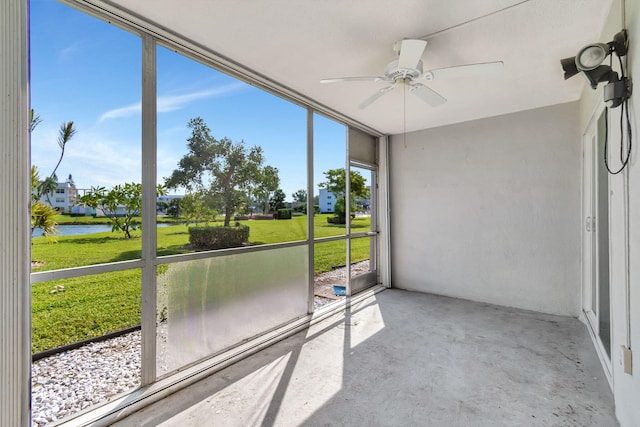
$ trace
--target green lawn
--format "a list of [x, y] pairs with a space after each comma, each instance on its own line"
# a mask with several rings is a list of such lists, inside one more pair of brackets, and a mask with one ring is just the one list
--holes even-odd
[[[34, 284], [32, 288], [32, 309], [33, 351], [36, 352], [136, 325], [140, 323], [141, 274], [139, 269], [130, 270]], [[132, 239], [124, 239], [121, 233], [108, 232], [77, 236], [60, 236], [55, 244], [42, 237], [32, 239], [32, 260], [37, 263], [32, 271], [42, 271], [135, 259], [141, 258], [141, 231], [135, 231]], [[240, 221], [250, 227], [250, 241], [255, 244], [264, 244], [302, 240], [306, 238], [306, 216], [299, 216], [288, 220]], [[187, 225], [176, 225], [158, 228], [158, 256], [192, 252], [184, 246], [188, 243]], [[334, 266], [345, 265], [345, 241], [316, 244], [314, 268], [317, 273], [330, 270]], [[316, 215], [314, 228], [316, 237], [324, 237], [345, 234], [344, 225], [333, 225], [326, 222], [327, 215]], [[352, 261], [367, 259], [369, 255], [369, 239], [357, 239], [352, 241]], [[370, 226], [370, 218], [357, 218], [352, 221], [352, 228], [355, 232], [366, 231]], [[64, 286], [64, 292], [54, 292], [56, 284]]]

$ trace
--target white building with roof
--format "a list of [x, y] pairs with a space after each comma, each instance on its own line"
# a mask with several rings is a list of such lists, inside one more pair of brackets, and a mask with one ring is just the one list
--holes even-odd
[[73, 207], [77, 201], [77, 190], [72, 180], [69, 180], [57, 183], [55, 188], [42, 196], [40, 200], [57, 210], [63, 212], [71, 212]]

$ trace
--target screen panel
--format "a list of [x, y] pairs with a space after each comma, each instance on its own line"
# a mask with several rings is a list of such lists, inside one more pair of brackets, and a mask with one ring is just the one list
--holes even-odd
[[358, 130], [349, 127], [348, 132], [349, 156], [350, 160], [369, 164], [373, 165], [377, 164], [376, 159], [376, 138]]
[[225, 349], [307, 313], [308, 283], [308, 247], [304, 245], [256, 252], [240, 253], [199, 260], [187, 261], [158, 266], [157, 270], [158, 308], [158, 347], [157, 372], [160, 376], [217, 353]]

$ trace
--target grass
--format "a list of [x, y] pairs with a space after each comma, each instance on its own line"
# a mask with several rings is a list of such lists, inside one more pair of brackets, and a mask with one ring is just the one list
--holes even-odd
[[[139, 269], [135, 269], [54, 281], [37, 283], [32, 286], [32, 352], [37, 352], [86, 339], [140, 324], [141, 312], [141, 273]], [[50, 293], [57, 285], [64, 285], [64, 292]]]
[[[141, 313], [141, 273], [139, 269], [128, 270], [54, 281], [37, 283], [32, 286], [32, 309], [33, 353], [139, 324]], [[141, 230], [134, 231], [132, 239], [124, 239], [121, 233], [108, 232], [77, 236], [59, 236], [55, 244], [42, 237], [32, 238], [32, 260], [39, 263], [34, 266], [33, 271], [43, 271], [136, 259], [141, 257]], [[239, 221], [250, 226], [250, 241], [255, 244], [266, 244], [306, 239], [306, 216], [298, 216], [288, 220]], [[185, 247], [188, 242], [188, 227], [183, 224], [158, 228], [158, 245], [157, 254], [161, 256], [193, 252]], [[336, 241], [316, 244], [315, 250], [314, 271], [320, 273], [345, 264], [345, 241]], [[345, 226], [326, 223], [326, 215], [315, 215], [314, 220], [315, 237], [325, 237], [345, 234]], [[351, 240], [352, 262], [369, 259], [369, 238]], [[352, 230], [356, 232], [369, 230], [370, 218], [357, 218], [352, 221]], [[64, 287], [64, 292], [54, 292], [56, 285]], [[73, 217], [89, 220], [98, 220], [91, 217]]]

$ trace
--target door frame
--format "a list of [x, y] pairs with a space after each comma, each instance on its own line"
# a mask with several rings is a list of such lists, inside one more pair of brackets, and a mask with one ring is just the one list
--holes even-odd
[[[595, 304], [598, 310], [593, 311], [593, 281], [598, 279], [597, 244], [597, 236], [593, 229], [593, 215], [596, 208], [595, 182], [597, 171], [595, 167], [598, 145], [598, 121], [602, 114], [607, 114], [604, 104], [595, 107], [585, 128], [581, 140], [582, 163], [581, 188], [581, 293], [581, 315], [587, 327], [610, 387], [613, 387], [612, 368], [612, 362], [600, 337], [599, 330], [600, 313], [599, 306], [600, 302], [597, 281], [596, 286]], [[610, 217], [610, 180], [607, 174], [607, 192], [608, 196], [607, 207]], [[606, 249], [611, 255], [610, 239]], [[610, 237], [610, 221], [608, 221], [607, 228]], [[610, 314], [610, 330], [612, 330], [612, 319]], [[611, 273], [609, 269], [609, 282], [611, 285]], [[599, 225], [596, 217], [595, 223], [598, 230]], [[587, 225], [587, 218], [591, 219]], [[611, 290], [609, 286], [609, 293], [611, 296]], [[610, 351], [613, 355], [613, 347]]]

